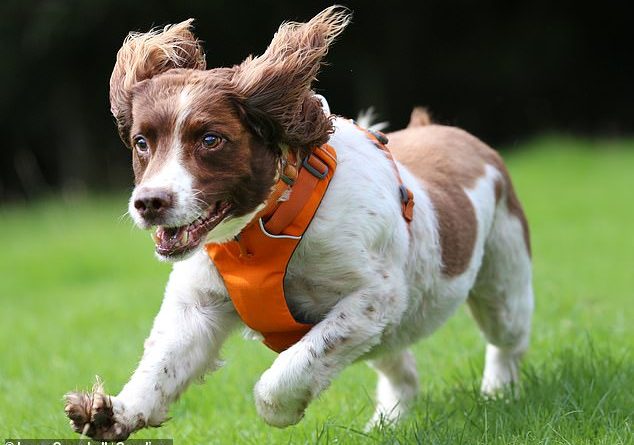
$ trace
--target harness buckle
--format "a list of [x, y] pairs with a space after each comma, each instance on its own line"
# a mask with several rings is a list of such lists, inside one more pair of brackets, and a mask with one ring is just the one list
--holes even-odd
[[407, 187], [405, 185], [401, 184], [399, 187], [400, 198], [403, 203], [407, 203], [409, 200], [409, 195]]
[[402, 204], [402, 212], [404, 217], [408, 223], [412, 221], [413, 217], [413, 213], [414, 203], [413, 194], [403, 183], [399, 187], [399, 191], [400, 197]]
[[314, 176], [320, 180], [325, 178], [328, 174], [329, 170], [328, 166], [311, 153], [303, 159], [302, 164], [303, 167]]
[[282, 166], [280, 174], [280, 179], [286, 184], [290, 186], [294, 185], [297, 174], [293, 166], [288, 163], [285, 158], [282, 162]]
[[370, 129], [366, 130], [371, 133], [377, 140], [380, 144], [385, 145], [389, 142], [389, 140], [385, 134], [378, 130]]

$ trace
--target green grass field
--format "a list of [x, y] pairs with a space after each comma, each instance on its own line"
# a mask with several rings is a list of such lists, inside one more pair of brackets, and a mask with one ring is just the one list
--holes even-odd
[[[283, 430], [268, 427], [258, 418], [253, 403], [252, 386], [275, 357], [261, 344], [233, 336], [222, 351], [227, 365], [200, 385], [194, 385], [171, 410], [172, 419], [162, 428], [142, 431], [135, 438], [173, 438], [175, 444], [361, 443], [428, 444], [634, 444], [633, 418], [634, 408], [634, 198], [634, 142], [603, 141], [587, 142], [562, 138], [544, 138], [519, 147], [506, 157], [517, 189], [531, 222], [535, 270], [536, 308], [532, 346], [524, 361], [521, 399], [486, 401], [477, 396], [485, 346], [475, 325], [464, 307], [438, 333], [414, 346], [423, 387], [413, 415], [394, 430], [361, 433], [373, 407], [375, 374], [363, 363], [349, 367], [309, 409], [300, 425]], [[155, 261], [149, 234], [135, 229], [125, 217], [126, 195], [72, 201], [48, 200], [25, 208], [13, 206], [0, 209], [0, 437], [44, 438], [75, 437], [64, 418], [62, 396], [67, 390], [90, 387], [97, 373], [105, 380], [108, 391], [117, 393], [135, 367], [159, 304], [170, 266]]]

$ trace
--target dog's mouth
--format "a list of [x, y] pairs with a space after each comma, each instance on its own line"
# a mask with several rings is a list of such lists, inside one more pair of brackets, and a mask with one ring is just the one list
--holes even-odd
[[158, 226], [152, 236], [153, 236], [156, 251], [160, 256], [168, 258], [179, 257], [190, 252], [198, 246], [208, 233], [220, 223], [227, 215], [232, 206], [230, 202], [219, 201], [211, 206], [196, 219], [190, 223], [186, 225], [174, 227]]

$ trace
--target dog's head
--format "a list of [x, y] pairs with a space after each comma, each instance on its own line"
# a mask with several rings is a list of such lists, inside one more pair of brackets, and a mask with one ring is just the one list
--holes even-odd
[[157, 227], [154, 236], [157, 254], [163, 259], [181, 259], [206, 241], [223, 242], [236, 236], [263, 206], [279, 176], [281, 160], [287, 150], [294, 150], [300, 155], [315, 146], [325, 143], [332, 128], [329, 118], [323, 113], [319, 99], [312, 93], [311, 86], [330, 44], [348, 23], [349, 14], [341, 8], [330, 7], [306, 23], [286, 23], [281, 26], [264, 54], [230, 68], [205, 69], [205, 58], [199, 43], [190, 30], [192, 20], [147, 33], [130, 33], [119, 52], [110, 82], [110, 103], [122, 140], [132, 151], [136, 187], [130, 201], [129, 212], [138, 226], [145, 228]]

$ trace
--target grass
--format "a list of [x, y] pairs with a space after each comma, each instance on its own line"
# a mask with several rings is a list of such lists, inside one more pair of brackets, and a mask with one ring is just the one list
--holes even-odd
[[[200, 385], [194, 385], [171, 410], [172, 420], [160, 429], [142, 431], [135, 438], [174, 438], [176, 444], [205, 443], [232, 443], [549, 444], [634, 444], [632, 426], [634, 406], [634, 307], [633, 302], [634, 236], [630, 231], [634, 215], [634, 142], [588, 141], [560, 138], [544, 138], [522, 146], [506, 157], [531, 223], [534, 248], [536, 308], [532, 346], [523, 365], [522, 397], [518, 400], [486, 401], [477, 396], [484, 346], [474, 322], [463, 307], [439, 332], [414, 346], [423, 387], [413, 415], [395, 429], [367, 434], [361, 432], [372, 411], [375, 376], [364, 364], [357, 364], [344, 371], [331, 388], [309, 407], [306, 417], [299, 425], [281, 431], [267, 426], [257, 417], [252, 398], [252, 385], [275, 357], [262, 345], [233, 336], [222, 351], [227, 365]], [[124, 195], [67, 201], [51, 199], [26, 207], [13, 206], [0, 209], [0, 437], [74, 437], [63, 415], [61, 395], [69, 389], [89, 387], [98, 372], [111, 392], [119, 391], [141, 355], [143, 342], [159, 305], [170, 266], [154, 261], [149, 234], [137, 230], [123, 217], [126, 201]]]

